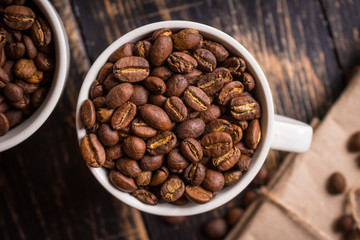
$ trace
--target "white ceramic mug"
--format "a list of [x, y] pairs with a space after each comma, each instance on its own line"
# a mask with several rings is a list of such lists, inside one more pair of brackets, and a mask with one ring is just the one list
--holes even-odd
[[33, 1], [48, 21], [53, 31], [53, 39], [55, 47], [56, 64], [53, 81], [46, 97], [40, 107], [28, 118], [17, 126], [9, 130], [5, 135], [0, 137], [0, 152], [4, 151], [22, 142], [32, 135], [43, 124], [53, 111], [58, 101], [65, 86], [67, 76], [69, 68], [70, 59], [70, 55], [67, 35], [60, 18], [52, 4], [47, 0], [33, 0]]
[[261, 125], [262, 131], [262, 139], [254, 155], [250, 168], [242, 177], [238, 182], [221, 190], [214, 199], [205, 204], [196, 204], [190, 203], [184, 206], [178, 206], [167, 203], [162, 203], [155, 206], [147, 205], [139, 201], [129, 194], [119, 191], [110, 183], [108, 175], [105, 169], [101, 168], [90, 168], [90, 170], [103, 187], [115, 197], [127, 204], [142, 211], [157, 215], [174, 216], [182, 216], [198, 214], [209, 211], [222, 205], [231, 200], [246, 188], [259, 171], [266, 158], [270, 148], [286, 151], [301, 152], [307, 151], [311, 143], [312, 135], [312, 128], [307, 124], [282, 116], [274, 115], [273, 99], [271, 93], [266, 77], [258, 64], [249, 52], [238, 42], [230, 36], [219, 30], [203, 24], [187, 21], [165, 21], [151, 24], [138, 28], [128, 33], [117, 40], [113, 43], [99, 56], [90, 69], [85, 79], [81, 88], [77, 104], [76, 117], [76, 125], [79, 144], [86, 133], [81, 121], [80, 112], [81, 105], [89, 96], [89, 90], [92, 83], [96, 78], [101, 68], [106, 62], [108, 58], [114, 51], [127, 42], [135, 42], [147, 38], [156, 30], [162, 28], [169, 28], [174, 32], [182, 29], [189, 28], [197, 29], [207, 39], [212, 40], [220, 43], [228, 49], [233, 55], [243, 57], [246, 61], [248, 70], [254, 77], [256, 81], [256, 86], [254, 90], [255, 97], [261, 105], [262, 109]]

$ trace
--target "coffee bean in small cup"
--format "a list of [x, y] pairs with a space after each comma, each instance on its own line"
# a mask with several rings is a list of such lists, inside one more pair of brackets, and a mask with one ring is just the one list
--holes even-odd
[[[0, 52], [3, 57], [4, 61], [0, 61], [0, 115], [0, 136], [4, 135], [10, 130], [15, 127], [30, 116], [38, 109], [45, 98], [52, 81], [55, 64], [55, 50], [53, 42], [53, 35], [51, 27], [44, 17], [31, 1], [22, 1], [20, 5], [17, 1], [1, 1], [0, 6], [3, 10], [0, 19], [1, 24], [0, 35]], [[86, 124], [90, 124], [91, 122], [86, 122]], [[91, 121], [94, 119], [86, 119]]]
[[[82, 156], [90, 167], [105, 167], [109, 173], [110, 182], [121, 191], [130, 193], [141, 202], [152, 205], [165, 202], [181, 205], [191, 202], [197, 204], [204, 204], [212, 200], [221, 189], [240, 181], [242, 176], [250, 168], [251, 157], [261, 141], [261, 128], [260, 123], [261, 107], [252, 91], [256, 84], [256, 80], [247, 69], [246, 60], [232, 54], [220, 43], [207, 40], [197, 29], [184, 29], [177, 32], [164, 28], [156, 31], [145, 39], [135, 42], [126, 43], [114, 52], [100, 71], [89, 92], [89, 98], [82, 103], [80, 115], [87, 133], [80, 145]], [[22, 93], [15, 88], [10, 91], [14, 99], [20, 98]]]
[[346, 188], [346, 180], [344, 176], [344, 175], [339, 172], [335, 172], [329, 177], [328, 181], [328, 185], [327, 185], [329, 193], [334, 194], [339, 194], [343, 193]]

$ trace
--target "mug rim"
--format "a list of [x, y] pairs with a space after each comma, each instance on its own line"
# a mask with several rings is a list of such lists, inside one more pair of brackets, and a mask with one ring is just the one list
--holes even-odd
[[265, 98], [261, 105], [262, 109], [267, 109], [266, 114], [262, 114], [262, 119], [266, 117], [266, 128], [262, 128], [262, 139], [258, 148], [254, 156], [254, 160], [249, 169], [238, 182], [221, 190], [216, 198], [205, 204], [196, 204], [190, 203], [184, 206], [178, 206], [167, 203], [163, 203], [153, 206], [148, 205], [141, 202], [128, 193], [122, 192], [114, 187], [109, 181], [108, 176], [104, 176], [104, 169], [100, 168], [92, 168], [88, 166], [89, 169], [102, 186], [115, 197], [128, 205], [148, 213], [165, 216], [186, 216], [198, 214], [206, 212], [216, 208], [226, 203], [242, 192], [250, 183], [262, 166], [269, 151], [272, 137], [274, 117], [274, 112], [273, 101], [269, 85], [264, 73], [252, 55], [248, 52], [246, 48], [232, 37], [224, 32], [213, 27], [200, 23], [189, 21], [164, 21], [148, 24], [133, 30], [117, 39], [104, 50], [92, 65], [87, 74], [84, 80], [79, 94], [76, 111], [76, 130], [80, 147], [81, 139], [86, 135], [86, 131], [83, 127], [80, 115], [80, 109], [84, 100], [89, 98], [89, 90], [91, 85], [96, 78], [100, 70], [114, 51], [127, 42], [134, 42], [144, 38], [156, 30], [161, 28], [180, 29], [191, 28], [196, 29], [204, 35], [211, 35], [212, 37], [221, 39], [221, 44], [231, 46], [236, 49], [249, 65], [252, 72], [256, 74], [256, 80], [261, 83], [261, 89]]
[[5, 135], [0, 137], [0, 153], [19, 144], [28, 138], [40, 128], [48, 118], [55, 108], [59, 100], [64, 89], [69, 69], [70, 55], [69, 47], [66, 32], [58, 14], [55, 9], [49, 1], [38, 0], [33, 1], [49, 23], [53, 32], [53, 38], [55, 45], [56, 63], [53, 77], [53, 81], [43, 102], [38, 109], [27, 118], [27, 119], [8, 131]]

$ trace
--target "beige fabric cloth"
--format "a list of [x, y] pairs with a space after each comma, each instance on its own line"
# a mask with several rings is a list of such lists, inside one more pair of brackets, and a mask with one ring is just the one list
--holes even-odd
[[[283, 165], [267, 188], [280, 201], [304, 220], [315, 228], [327, 239], [340, 239], [341, 235], [333, 231], [333, 224], [336, 219], [347, 211], [345, 205], [347, 193], [351, 188], [360, 186], [360, 170], [355, 161], [357, 155], [350, 153], [346, 150], [346, 142], [351, 134], [360, 130], [360, 71], [358, 71], [342, 94], [323, 120], [317, 127], [314, 133], [312, 146], [308, 152], [296, 155], [292, 154], [284, 161]], [[244, 217], [233, 229], [228, 235], [227, 240], [238, 239], [252, 240], [257, 239], [320, 239], [312, 234], [300, 224], [292, 219], [287, 213], [272, 202], [263, 197], [248, 209]], [[345, 175], [347, 183], [347, 190], [344, 194], [336, 195], [330, 195], [326, 190], [327, 179], [334, 171], [339, 171]]]

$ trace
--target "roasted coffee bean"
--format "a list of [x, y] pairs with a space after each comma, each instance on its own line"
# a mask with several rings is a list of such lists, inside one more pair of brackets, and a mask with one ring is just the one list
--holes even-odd
[[161, 95], [150, 95], [149, 98], [149, 103], [155, 105], [159, 107], [163, 107], [167, 99], [165, 96]]
[[95, 98], [103, 96], [104, 92], [103, 84], [102, 86], [99, 82], [100, 81], [95, 80], [91, 86], [90, 89], [90, 95], [91, 99], [95, 99]]
[[33, 10], [27, 7], [18, 5], [13, 5], [5, 8], [3, 15], [3, 19], [6, 25], [12, 29], [21, 31], [29, 29], [33, 24], [35, 19], [35, 15]]
[[243, 142], [238, 142], [240, 143], [235, 144], [235, 147], [239, 149], [240, 149], [240, 150], [242, 154], [243, 155], [252, 156], [254, 154], [254, 150], [247, 147]]
[[135, 180], [137, 185], [140, 186], [146, 186], [150, 184], [152, 176], [152, 172], [150, 171], [142, 171], [139, 175]]
[[239, 78], [244, 72], [246, 68], [246, 64], [244, 60], [240, 58], [236, 57], [230, 57], [225, 60], [222, 65], [223, 66], [231, 71], [231, 73], [234, 77]]
[[242, 96], [232, 99], [230, 105], [231, 109], [231, 114], [235, 119], [240, 120], [251, 120], [255, 118], [259, 118], [261, 115], [261, 111], [259, 103], [251, 97], [249, 96]]
[[[127, 43], [126, 43], [110, 55], [109, 60], [110, 62], [114, 63], [120, 59], [121, 58], [133, 56], [134, 44], [130, 42], [129, 42]], [[145, 56], [140, 56], [143, 57]]]
[[186, 159], [194, 163], [198, 162], [202, 159], [203, 155], [202, 147], [201, 146], [199, 142], [193, 138], [186, 138], [181, 142], [180, 147], [182, 155], [185, 156]]
[[219, 93], [218, 98], [218, 100], [219, 104], [223, 105], [227, 105], [233, 98], [240, 97], [244, 89], [244, 87], [242, 83], [238, 81], [233, 81], [226, 84]]
[[360, 150], [360, 131], [359, 131], [355, 133], [349, 138], [347, 145], [347, 147], [348, 151], [353, 152], [359, 152]]
[[3, 113], [7, 111], [10, 107], [10, 106], [7, 102], [4, 102], [0, 103], [0, 113]]
[[106, 108], [106, 104], [105, 101], [106, 101], [104, 96], [99, 96], [101, 97], [98, 97], [94, 99], [93, 98], [93, 102], [95, 109], [104, 108]]
[[8, 120], [6, 116], [2, 113], [0, 113], [0, 136], [2, 136], [6, 134], [9, 130], [10, 129], [10, 125]]
[[184, 172], [183, 176], [185, 180], [186, 181], [193, 186], [197, 186], [201, 184], [203, 181], [205, 177], [205, 174], [206, 168], [203, 164], [199, 163], [192, 163], [188, 165]]
[[219, 157], [227, 153], [232, 149], [233, 145], [232, 139], [230, 134], [223, 132], [214, 132], [208, 134], [203, 137], [201, 141], [201, 146], [202, 144], [203, 148], [204, 155], [212, 157]]
[[171, 121], [169, 117], [163, 109], [157, 106], [149, 104], [145, 104], [147, 105], [142, 106], [140, 110], [140, 115], [143, 120], [150, 126], [158, 130], [169, 130], [171, 127]]
[[169, 179], [162, 185], [161, 190], [161, 195], [162, 199], [166, 202], [173, 202], [180, 198], [184, 193], [185, 189], [185, 186], [183, 181], [178, 177], [174, 175], [174, 176], [169, 177]]
[[41, 83], [44, 77], [44, 72], [39, 70], [38, 70], [29, 78], [25, 79], [26, 82], [33, 84], [37, 84]]
[[0, 67], [0, 88], [4, 88], [5, 87], [8, 82], [9, 84], [10, 79], [9, 81], [9, 77], [5, 71]]
[[8, 83], [5, 87], [3, 91], [4, 96], [10, 101], [13, 102], [18, 102], [22, 100], [24, 96], [24, 93], [22, 88], [17, 85], [13, 83]]
[[169, 67], [173, 72], [180, 73], [188, 73], [192, 71], [197, 67], [197, 61], [192, 57], [190, 55], [183, 52], [173, 52], [169, 57], [167, 60]]
[[244, 211], [243, 209], [238, 207], [235, 207], [229, 210], [228, 211], [226, 215], [226, 220], [227, 224], [231, 227], [235, 226], [236, 223], [240, 220], [244, 213]]
[[177, 139], [176, 135], [169, 131], [165, 131], [160, 133], [159, 133], [151, 139], [147, 140], [146, 144], [147, 146], [147, 150], [150, 155], [159, 155], [168, 153], [175, 147], [177, 140]]
[[184, 76], [183, 76], [180, 74], [176, 74], [169, 79], [166, 84], [166, 90], [164, 95], [168, 97], [175, 96], [180, 97], [188, 86], [188, 83]]
[[3, 67], [5, 64], [7, 59], [4, 47], [1, 47], [1, 34], [0, 36], [0, 67]]
[[207, 94], [212, 95], [216, 93], [221, 90], [225, 83], [232, 81], [232, 76], [229, 70], [225, 68], [221, 67], [220, 68], [216, 68], [213, 72], [209, 73], [207, 73], [201, 78], [197, 84], [197, 86]]
[[55, 65], [55, 63], [52, 57], [51, 56], [41, 52], [39, 52], [35, 58], [34, 61], [36, 65], [40, 70], [45, 71], [50, 71], [54, 69]]
[[152, 186], [157, 186], [161, 184], [166, 181], [169, 175], [169, 170], [164, 166], [163, 166], [155, 172], [149, 185]]
[[131, 194], [140, 201], [146, 204], [151, 205], [156, 205], [158, 204], [158, 200], [156, 196], [152, 193], [151, 192], [144, 189], [138, 189]]
[[127, 82], [132, 83], [141, 81], [145, 79], [149, 74], [149, 63], [146, 59], [141, 57], [132, 56], [130, 57], [125, 57], [121, 58], [117, 61], [116, 62], [113, 67], [113, 73], [116, 79], [117, 79], [121, 82]]
[[138, 85], [134, 85], [133, 88], [133, 93], [129, 100], [129, 101], [134, 103], [137, 106], [141, 106], [147, 103], [148, 102], [149, 92], [147, 89], [142, 86]]
[[116, 166], [119, 171], [126, 176], [129, 177], [135, 178], [139, 176], [141, 172], [141, 170], [139, 166], [137, 161], [132, 159], [126, 158], [121, 158], [116, 161]]
[[164, 108], [171, 120], [175, 121], [176, 122], [182, 122], [187, 119], [188, 115], [188, 112], [186, 107], [181, 99], [175, 96], [171, 96], [173, 97], [168, 98], [165, 103]]
[[25, 45], [26, 49], [26, 54], [28, 58], [33, 59], [35, 58], [38, 52], [37, 48], [36, 47], [30, 37], [29, 37], [25, 35], [23, 37], [23, 41]]
[[193, 54], [194, 57], [197, 61], [198, 65], [198, 69], [201, 70], [205, 72], [213, 72], [216, 67], [216, 59], [214, 55], [208, 50], [206, 49], [200, 48], [196, 50], [195, 50]]
[[246, 72], [244, 72], [241, 77], [240, 80], [243, 84], [246, 91], [249, 92], [253, 90], [255, 86], [255, 81], [252, 75]]
[[242, 175], [242, 171], [238, 170], [231, 170], [224, 173], [225, 185], [226, 186], [227, 186], [231, 185], [235, 183], [239, 180]]
[[237, 126], [239, 125], [233, 124], [232, 123], [233, 131], [231, 135], [231, 136], [233, 140], [233, 144], [235, 144], [241, 141], [243, 134], [241, 127]]
[[203, 43], [203, 48], [205, 48], [212, 52], [216, 58], [217, 61], [220, 62], [224, 61], [229, 55], [229, 53], [221, 44], [214, 42], [206, 40], [204, 40]]
[[81, 107], [81, 117], [82, 121], [86, 128], [90, 129], [95, 123], [96, 119], [96, 115], [95, 108], [91, 100], [87, 99], [88, 100], [85, 100]]
[[130, 125], [127, 126], [119, 130], [118, 129], [118, 133], [121, 139], [125, 139], [127, 137], [131, 136], [131, 129]]
[[260, 125], [258, 119], [256, 119], [251, 121], [245, 135], [245, 141], [247, 146], [252, 149], [256, 149], [261, 139], [261, 132]]
[[183, 75], [187, 80], [189, 85], [197, 85], [197, 82], [202, 78], [203, 74], [203, 72], [197, 69], [194, 69], [194, 70], [188, 73], [183, 74]]
[[110, 73], [112, 74], [109, 74], [103, 82], [103, 84], [102, 84], [104, 89], [108, 92], [114, 87], [120, 84], [120, 82], [115, 78], [114, 74]]
[[102, 167], [106, 167], [105, 168], [113, 170], [116, 169], [116, 163], [114, 161], [110, 161], [106, 159]]
[[260, 169], [256, 176], [255, 177], [252, 182], [252, 185], [260, 187], [261, 186], [266, 184], [268, 179], [269, 171], [268, 169], [264, 164]]
[[157, 155], [155, 156], [145, 155], [141, 158], [140, 163], [140, 168], [143, 170], [149, 171], [153, 171], [159, 169], [163, 165], [164, 159], [164, 155]]
[[113, 70], [113, 63], [107, 62], [101, 69], [98, 76], [97, 81], [99, 81], [100, 84], [102, 84], [108, 76], [110, 74], [112, 74]]
[[38, 19], [35, 19], [34, 23], [31, 27], [29, 31], [30, 36], [35, 45], [39, 47], [45, 47], [49, 45], [52, 39], [52, 34], [51, 29], [48, 23], [45, 19], [41, 18], [36, 18]]
[[126, 192], [134, 192], [138, 187], [135, 182], [133, 178], [127, 177], [116, 170], [111, 170], [109, 175], [110, 181], [115, 187], [121, 191]]
[[219, 191], [224, 187], [225, 181], [223, 174], [217, 171], [209, 169], [207, 169], [205, 173], [205, 177], [202, 183], [202, 186], [207, 190], [211, 192], [215, 192]]
[[240, 121], [236, 124], [241, 127], [242, 130], [247, 130], [248, 126], [248, 122], [246, 121]]
[[111, 128], [108, 124], [104, 123], [103, 122], [100, 126], [98, 131], [98, 135], [99, 139], [104, 146], [110, 147], [116, 144], [119, 140], [119, 136], [117, 131]]
[[184, 29], [177, 33], [172, 35], [172, 37], [174, 44], [174, 49], [180, 51], [187, 50], [192, 51], [200, 47], [201, 47], [203, 39], [202, 35], [200, 34], [198, 30], [192, 29]]
[[14, 81], [15, 75], [13, 70], [15, 63], [15, 61], [11, 60], [8, 59], [5, 63], [3, 67], [4, 70], [7, 74], [9, 78], [10, 82]]
[[158, 66], [162, 65], [169, 56], [171, 53], [173, 48], [173, 44], [171, 40], [171, 37], [166, 35], [160, 35], [155, 41], [151, 49], [151, 50], [150, 56], [151, 62], [154, 66]]
[[99, 108], [96, 113], [96, 118], [99, 122], [104, 123], [110, 122], [112, 116], [114, 111], [114, 109], [103, 108]]
[[200, 88], [194, 86], [190, 86], [185, 90], [184, 95], [184, 97], [183, 97], [186, 104], [191, 108], [196, 111], [206, 111], [211, 104], [211, 100], [210, 99]]
[[128, 126], [134, 118], [136, 114], [136, 106], [135, 104], [130, 102], [127, 102], [123, 104], [118, 108], [116, 109], [111, 118], [111, 125], [113, 129], [119, 130], [124, 128]]
[[335, 229], [336, 231], [340, 231], [344, 233], [350, 232], [351, 231], [353, 227], [355, 222], [353, 217], [351, 216], [353, 215], [344, 215], [337, 219], [335, 226]]
[[255, 191], [250, 190], [250, 191], [245, 192], [245, 193], [242, 199], [242, 205], [245, 209], [249, 206], [257, 199], [258, 195]]
[[338, 194], [343, 193], [346, 188], [346, 180], [344, 176], [344, 175], [339, 172], [336, 172], [332, 174], [328, 180], [328, 189], [329, 193], [334, 194]]
[[220, 239], [224, 238], [228, 230], [225, 220], [221, 218], [218, 218], [214, 219], [205, 224], [204, 229], [204, 231], [207, 237], [211, 239]]
[[231, 123], [228, 121], [224, 119], [215, 119], [207, 124], [205, 129], [206, 133], [217, 132], [225, 132], [231, 135], [232, 134], [234, 130]]
[[144, 122], [138, 118], [132, 121], [131, 127], [132, 133], [140, 137], [147, 138], [155, 136], [157, 132], [158, 131], [149, 126]]
[[152, 34], [151, 41], [155, 42], [160, 36], [170, 36], [172, 35], [172, 31], [170, 29], [166, 28], [162, 28], [157, 30]]
[[121, 158], [124, 154], [122, 149], [122, 145], [119, 143], [105, 149], [106, 157], [107, 160], [112, 161], [116, 159], [117, 159]]
[[31, 78], [34, 74], [36, 72], [36, 68], [35, 64], [33, 60], [25, 59], [19, 59], [14, 66], [14, 72], [17, 77], [24, 79]]
[[30, 97], [31, 96], [27, 95], [24, 94], [22, 99], [20, 101], [16, 102], [11, 102], [11, 105], [16, 108], [19, 109], [23, 109], [30, 105]]
[[231, 150], [223, 155], [212, 159], [212, 164], [220, 171], [226, 171], [232, 168], [239, 160], [241, 154], [240, 150], [236, 148], [232, 148]]
[[94, 167], [101, 167], [104, 163], [106, 158], [105, 151], [98, 138], [95, 134], [89, 134], [84, 137], [81, 142], [80, 148], [82, 157], [89, 166]]
[[221, 112], [219, 107], [217, 105], [211, 104], [206, 111], [200, 112], [199, 117], [206, 123], [210, 122], [220, 117], [221, 116]]
[[151, 75], [154, 76], [158, 77], [165, 81], [169, 79], [173, 74], [171, 70], [168, 68], [164, 66], [160, 66], [155, 68], [151, 71]]
[[180, 152], [181, 151], [177, 148], [175, 149], [174, 149], [168, 154], [167, 159], [167, 165], [170, 169], [175, 170], [181, 170], [185, 169], [188, 165], [189, 163]]
[[131, 158], [137, 160], [141, 159], [144, 155], [146, 151], [146, 145], [144, 141], [141, 138], [133, 136], [128, 136], [130, 137], [125, 138], [122, 144], [124, 153], [128, 155]]
[[184, 169], [177, 169], [169, 168], [169, 171], [172, 173], [176, 173], [174, 174], [181, 175], [183, 173]]
[[163, 80], [157, 77], [152, 76], [148, 76], [144, 81], [144, 85], [148, 90], [157, 95], [160, 95], [165, 93], [166, 89], [166, 85]]
[[150, 54], [152, 46], [153, 45], [149, 42], [150, 41], [145, 40], [137, 42], [134, 48], [134, 55], [146, 58], [146, 59], [150, 59]]
[[201, 112], [193, 111], [188, 114], [188, 119], [190, 119], [199, 118], [199, 116]]
[[203, 133], [205, 129], [205, 124], [203, 120], [199, 118], [194, 118], [196, 119], [190, 119], [183, 122], [177, 126], [176, 131], [178, 137], [182, 139], [189, 138], [196, 138], [200, 137]]
[[211, 158], [207, 156], [203, 156], [203, 157], [199, 162], [203, 164], [203, 165], [207, 165], [210, 161]]
[[23, 57], [25, 55], [26, 51], [25, 45], [21, 42], [18, 42], [14, 43], [8, 43], [5, 48], [6, 54], [7, 57], [13, 59], [19, 59]]
[[39, 90], [39, 84], [34, 84], [28, 83], [19, 79], [16, 79], [15, 81], [15, 85], [16, 84], [23, 89], [24, 94], [26, 95], [34, 93], [38, 88]]
[[212, 198], [212, 193], [199, 186], [193, 186], [187, 185], [185, 189], [185, 195], [190, 201], [195, 203], [202, 204], [209, 202]]

